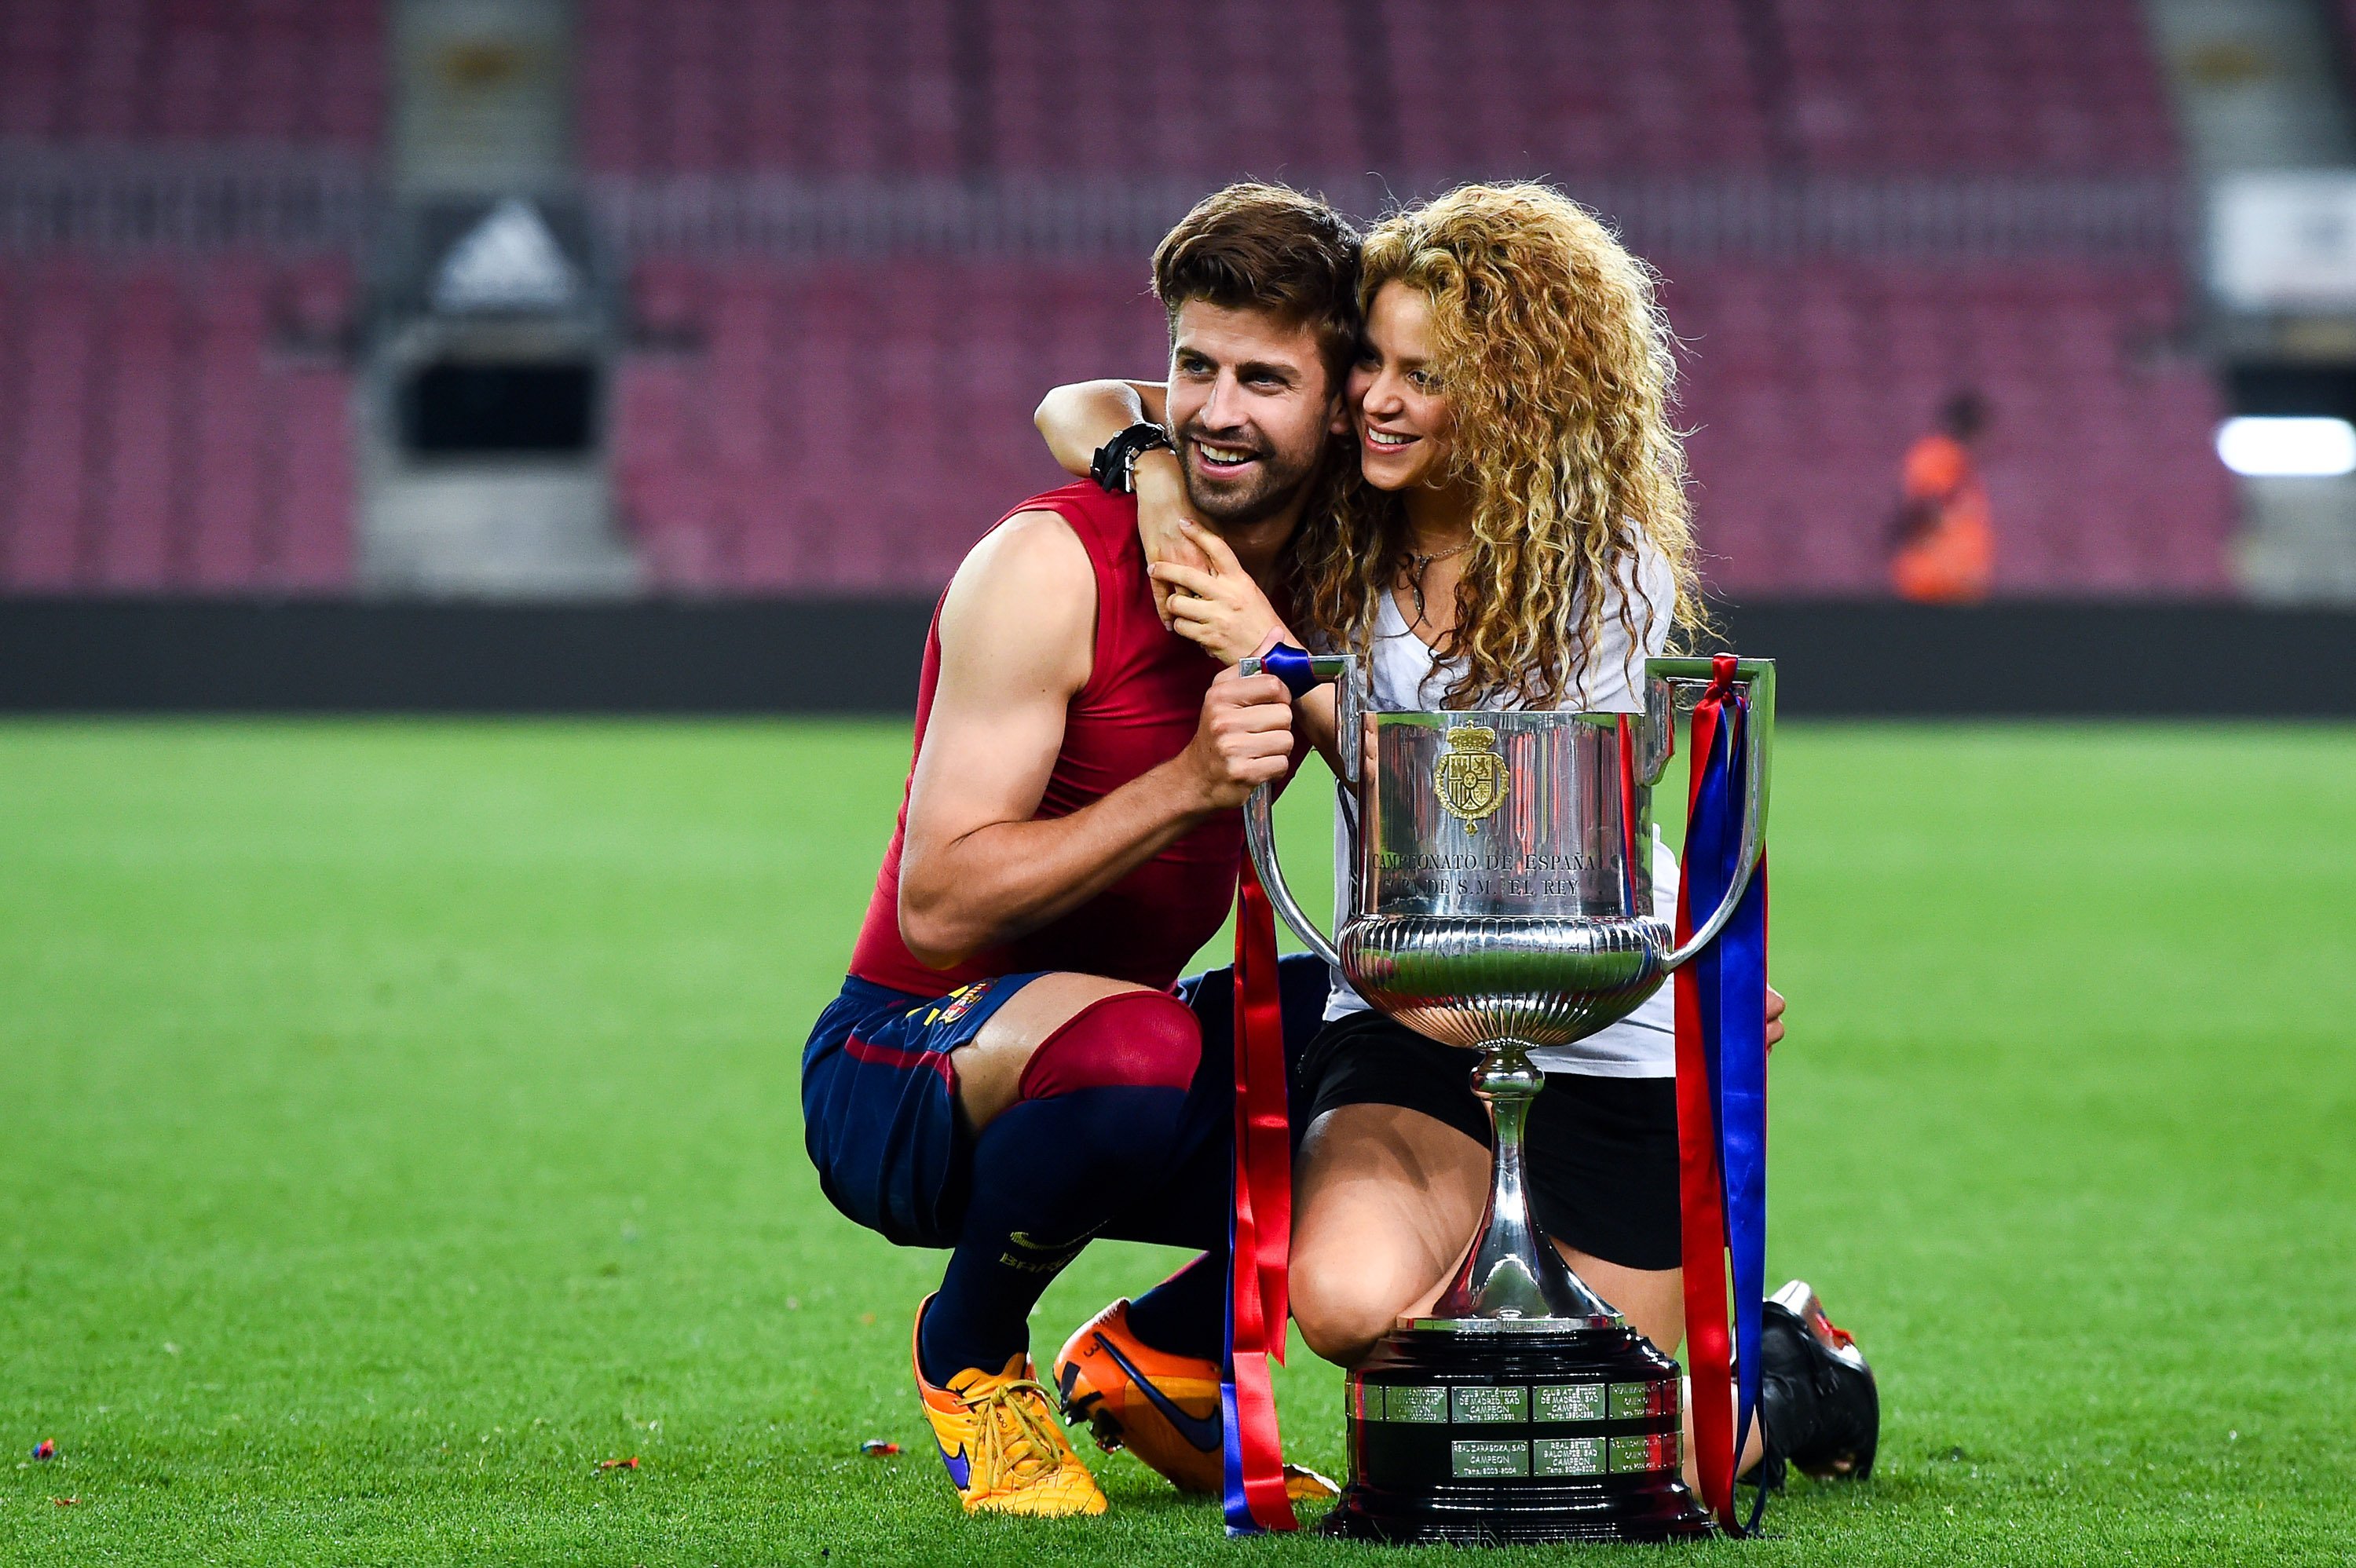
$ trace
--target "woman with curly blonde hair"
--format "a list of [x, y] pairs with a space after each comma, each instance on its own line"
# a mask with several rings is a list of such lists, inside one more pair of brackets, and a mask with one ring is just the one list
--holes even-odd
[[[1672, 421], [1674, 345], [1651, 272], [1587, 210], [1547, 186], [1467, 186], [1386, 219], [1365, 238], [1359, 293], [1365, 328], [1345, 395], [1356, 464], [1336, 451], [1326, 505], [1303, 520], [1284, 580], [1290, 624], [1216, 537], [1184, 516], [1185, 478], [1248, 465], [1249, 441], [1203, 431], [1136, 465], [1141, 524], [1173, 629], [1226, 663], [1292, 640], [1361, 653], [1377, 708], [1641, 709], [1644, 659], [1701, 624], [1682, 448]], [[1336, 976], [1323, 1029], [1300, 1062], [1307, 1129], [1297, 1161], [1290, 1302], [1305, 1339], [1325, 1359], [1355, 1365], [1400, 1317], [1427, 1310], [1469, 1243], [1487, 1195], [1489, 1125], [1462, 1056], [1373, 1010]], [[1629, 1018], [1574, 1045], [1532, 1053], [1548, 1077], [1529, 1121], [1527, 1175], [1538, 1220], [1583, 1278], [1664, 1349], [1683, 1339], [1672, 1004], [1665, 989]], [[1136, 420], [1159, 421], [1160, 386], [1096, 381], [1051, 392], [1037, 421], [1065, 466], [1086, 473], [1090, 452]], [[1782, 1456], [1826, 1471], [1870, 1464], [1873, 1420], [1851, 1406], [1783, 1421]], [[1333, 699], [1317, 691], [1297, 705], [1301, 729], [1331, 753]], [[1675, 907], [1677, 868], [1655, 838], [1655, 908]], [[1347, 856], [1337, 854], [1337, 907], [1347, 907]], [[1782, 998], [1771, 993], [1770, 1041], [1781, 1036]]]
[[1588, 706], [1641, 680], [1640, 649], [1659, 650], [1671, 632], [1700, 624], [1682, 448], [1669, 419], [1674, 371], [1671, 336], [1648, 270], [1583, 208], [1542, 185], [1467, 186], [1381, 223], [1365, 241], [1360, 285], [1368, 333], [1352, 386], [1363, 484], [1340, 486], [1333, 525], [1304, 537], [1297, 571], [1308, 599], [1301, 610], [1320, 631], [1369, 650], [1387, 593], [1448, 667], [1444, 706], [1475, 707], [1508, 692], [1528, 707]]

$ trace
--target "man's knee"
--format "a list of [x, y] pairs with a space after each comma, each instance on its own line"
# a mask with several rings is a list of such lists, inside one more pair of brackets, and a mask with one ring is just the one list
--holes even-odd
[[1089, 1003], [1052, 1031], [1031, 1054], [1020, 1076], [1020, 1098], [1036, 1101], [1102, 1087], [1186, 1090], [1192, 1083], [1203, 1051], [1199, 1026], [1192, 1010], [1168, 993], [1139, 989], [1118, 992]]

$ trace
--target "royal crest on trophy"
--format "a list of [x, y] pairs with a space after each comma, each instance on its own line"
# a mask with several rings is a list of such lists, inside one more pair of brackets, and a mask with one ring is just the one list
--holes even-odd
[[1433, 786], [1444, 808], [1465, 825], [1467, 833], [1477, 831], [1477, 824], [1494, 813], [1505, 799], [1507, 783], [1502, 762], [1494, 750], [1496, 731], [1478, 724], [1461, 724], [1446, 731], [1447, 752], [1433, 764]]

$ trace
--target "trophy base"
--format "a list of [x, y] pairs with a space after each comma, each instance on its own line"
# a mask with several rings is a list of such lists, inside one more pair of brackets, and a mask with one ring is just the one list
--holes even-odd
[[1708, 1536], [1715, 1527], [1681, 1478], [1679, 1368], [1626, 1326], [1577, 1327], [1483, 1319], [1425, 1320], [1392, 1332], [1347, 1383], [1350, 1484], [1322, 1528], [1330, 1534], [1387, 1542], [1494, 1545], [1588, 1541], [1656, 1541]]

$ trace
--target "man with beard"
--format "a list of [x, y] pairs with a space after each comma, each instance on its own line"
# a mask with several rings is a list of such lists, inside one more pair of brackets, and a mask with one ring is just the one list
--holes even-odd
[[[1240, 185], [1208, 197], [1162, 242], [1153, 267], [1172, 336], [1168, 427], [1128, 431], [1100, 454], [1098, 479], [1033, 497], [1010, 512], [967, 557], [938, 607], [923, 661], [912, 774], [842, 990], [814, 1027], [802, 1068], [807, 1146], [831, 1202], [895, 1243], [951, 1249], [940, 1289], [916, 1309], [915, 1375], [941, 1455], [966, 1509], [1048, 1516], [1103, 1511], [1106, 1499], [1056, 1422], [1056, 1396], [1186, 1488], [1215, 1488], [1221, 1457], [1216, 1413], [1231, 1137], [1230, 976], [1173, 989], [1181, 967], [1221, 923], [1235, 884], [1244, 795], [1287, 774], [1294, 750], [1290, 694], [1278, 679], [1223, 669], [1159, 624], [1127, 478], [1144, 446], [1174, 443], [1191, 502], [1248, 571], [1278, 592], [1280, 559], [1343, 419], [1339, 397], [1355, 335], [1356, 235], [1330, 208], [1282, 188]], [[1133, 1302], [1117, 1302], [1073, 1338], [1053, 1393], [1033, 1377], [1025, 1320], [1047, 1284], [1097, 1236], [1197, 1246], [1205, 1255]], [[1289, 1035], [1313, 1033], [1326, 978], [1313, 965], [1285, 976]]]

